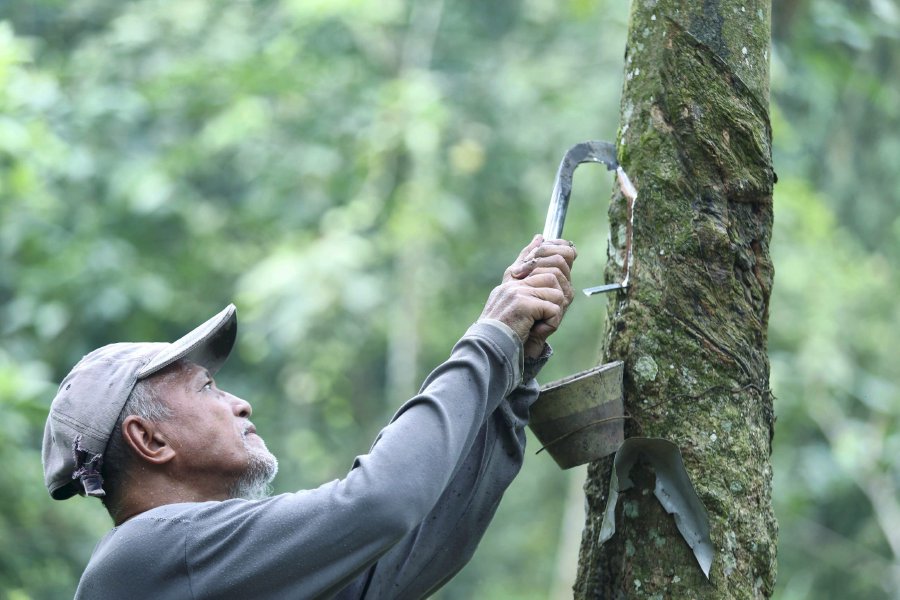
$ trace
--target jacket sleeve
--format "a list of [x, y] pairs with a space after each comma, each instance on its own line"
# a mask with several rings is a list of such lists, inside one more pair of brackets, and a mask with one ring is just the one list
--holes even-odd
[[[432, 372], [417, 395], [405, 403], [382, 431], [368, 454], [358, 457], [347, 477], [308, 491], [281, 495], [257, 502], [231, 501], [209, 504], [210, 514], [194, 516], [185, 552], [189, 559], [191, 585], [196, 597], [314, 598], [332, 597], [358, 580], [376, 561], [400, 543], [419, 536], [429, 515], [439, 515], [442, 524], [460, 517], [458, 504], [478, 505], [480, 514], [492, 514], [501, 492], [521, 463], [521, 441], [509, 437], [514, 428], [500, 426], [500, 420], [517, 418], [514, 410], [495, 410], [521, 383], [523, 364], [521, 343], [494, 325], [477, 322], [455, 346], [449, 359]], [[438, 580], [439, 563], [432, 566], [416, 563], [411, 566]], [[470, 489], [492, 488], [494, 493], [470, 497]], [[504, 465], [502, 482], [495, 478], [498, 463]], [[408, 569], [404, 574], [415, 579], [416, 574]]]
[[534, 377], [552, 353], [546, 345], [541, 359], [525, 362], [525, 381], [506, 397], [486, 419], [462, 464], [434, 507], [420, 524], [406, 535], [365, 574], [340, 594], [338, 598], [401, 599], [419, 599], [431, 595], [446, 583], [470, 560], [494, 515], [504, 492], [520, 469], [524, 456], [526, 426], [530, 406], [538, 396], [539, 388]]

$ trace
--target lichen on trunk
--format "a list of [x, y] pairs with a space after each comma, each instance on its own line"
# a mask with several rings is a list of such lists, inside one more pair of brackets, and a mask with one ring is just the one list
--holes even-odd
[[[634, 0], [629, 27], [619, 137], [619, 158], [640, 192], [634, 216], [634, 242], [630, 289], [611, 297], [604, 359], [625, 361], [627, 434], [666, 438], [680, 446], [688, 473], [709, 514], [715, 557], [708, 582], [672, 521], [653, 496], [653, 472], [647, 465], [636, 467], [632, 478], [645, 482], [620, 495], [615, 536], [603, 545], [598, 540], [609, 487], [610, 460], [591, 464], [586, 490], [588, 510], [575, 589], [576, 598], [753, 598], [771, 596], [775, 577], [776, 524], [771, 506], [771, 452], [773, 416], [765, 338], [773, 271], [769, 255], [774, 177], [768, 109], [768, 67], [770, 3], [761, 1], [703, 0]], [[617, 193], [610, 210], [611, 236], [607, 280], [618, 278], [624, 265], [625, 201]]]

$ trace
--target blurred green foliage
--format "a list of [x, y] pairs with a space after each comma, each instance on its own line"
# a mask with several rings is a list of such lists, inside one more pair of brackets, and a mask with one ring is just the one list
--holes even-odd
[[824, 2], [794, 1], [773, 3], [772, 113], [776, 168], [780, 180], [776, 187], [773, 250], [777, 274], [771, 304], [769, 343], [777, 417], [774, 463], [776, 512], [780, 524], [778, 597], [788, 600], [807, 598], [895, 598], [900, 587], [900, 368], [897, 358], [900, 347], [900, 281], [895, 266], [900, 258], [900, 91], [900, 7], [895, 0]]
[[[0, 539], [16, 542], [0, 546], [0, 598], [69, 598], [94, 543], [110, 524], [99, 502], [51, 502], [42, 485], [39, 451], [43, 422], [57, 382], [84, 353], [111, 341], [173, 339], [232, 300], [239, 307], [240, 341], [219, 383], [252, 402], [258, 427], [282, 462], [276, 491], [308, 487], [339, 476], [480, 312], [482, 301], [516, 253], [541, 226], [557, 162], [571, 143], [615, 134], [628, 6], [624, 3], [541, 0], [492, 3], [395, 0], [179, 0], [4, 0], [0, 10], [0, 455]], [[775, 289], [771, 308], [770, 345], [778, 418], [774, 461], [780, 534], [780, 598], [891, 597], [900, 584], [900, 461], [897, 276], [892, 267], [900, 258], [900, 137], [900, 12], [894, 0], [836, 3], [795, 0], [775, 3], [772, 90], [776, 169]], [[529, 456], [474, 561], [440, 594], [440, 598], [548, 598], [572, 558], [559, 550], [564, 506], [582, 501], [568, 492], [570, 477], [544, 456]], [[566, 235], [578, 243], [577, 286], [599, 283], [605, 261], [606, 207], [612, 182], [601, 169], [579, 171]], [[546, 381], [594, 365], [603, 328], [604, 300], [580, 298], [554, 341], [556, 356], [541, 377]]]

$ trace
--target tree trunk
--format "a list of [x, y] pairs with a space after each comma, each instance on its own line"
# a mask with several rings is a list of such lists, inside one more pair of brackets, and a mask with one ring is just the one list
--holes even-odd
[[[620, 119], [619, 158], [640, 192], [634, 214], [634, 250], [629, 291], [610, 297], [608, 334], [604, 344], [604, 358], [625, 360], [626, 435], [668, 438], [680, 447], [688, 473], [709, 514], [715, 556], [708, 581], [672, 520], [652, 494], [654, 475], [648, 465], [638, 465], [631, 474], [637, 485], [619, 496], [615, 535], [603, 545], [598, 540], [609, 490], [611, 459], [591, 464], [586, 489], [588, 511], [579, 560], [575, 598], [769, 598], [775, 582], [776, 524], [771, 505], [771, 468], [769, 462], [774, 421], [766, 349], [766, 333], [773, 268], [769, 256], [774, 178], [768, 108], [769, 82], [770, 2], [761, 0], [637, 0], [632, 3]], [[626, 223], [625, 200], [617, 193], [609, 213], [612, 235], [607, 280], [621, 279]]]

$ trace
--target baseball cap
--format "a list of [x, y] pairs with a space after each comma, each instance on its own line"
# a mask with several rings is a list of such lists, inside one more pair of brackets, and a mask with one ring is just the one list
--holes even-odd
[[232, 304], [173, 343], [117, 343], [104, 346], [84, 356], [63, 380], [51, 405], [44, 432], [42, 454], [45, 483], [52, 499], [63, 500], [78, 494], [101, 497], [105, 495], [100, 474], [104, 452], [117, 420], [135, 384], [181, 359], [185, 359], [205, 367], [211, 374], [216, 372], [226, 360], [234, 344], [237, 330], [236, 307]]

